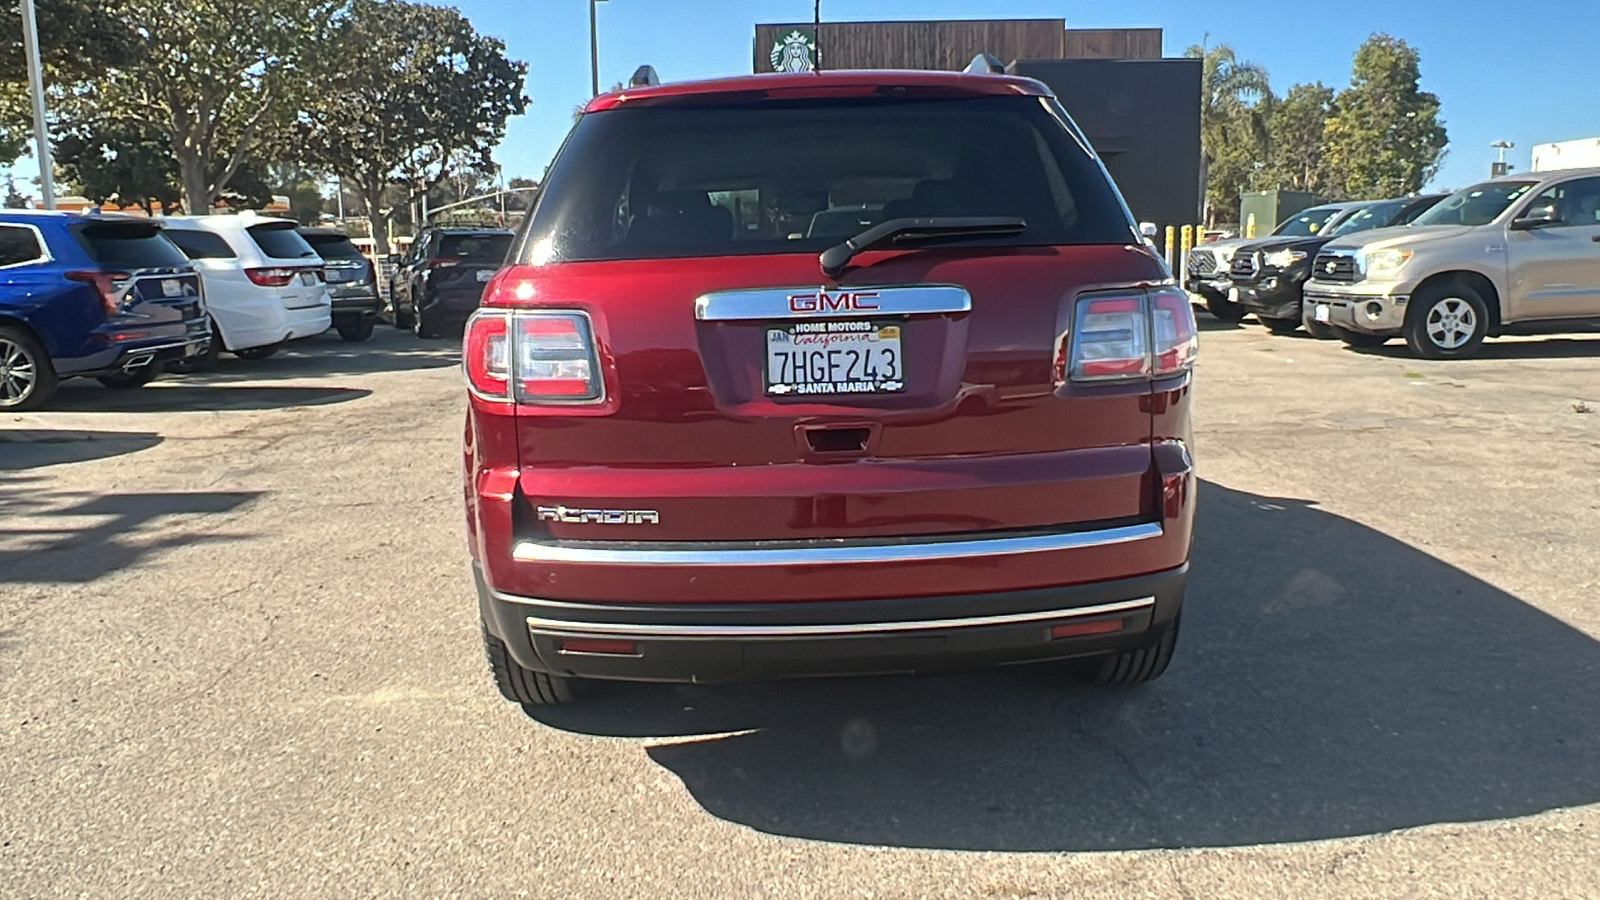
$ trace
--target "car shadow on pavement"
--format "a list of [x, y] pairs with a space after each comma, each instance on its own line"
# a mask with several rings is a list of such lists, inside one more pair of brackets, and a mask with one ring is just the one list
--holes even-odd
[[[1526, 340], [1486, 340], [1473, 359], [1445, 361], [1447, 365], [1471, 365], [1476, 361], [1600, 358], [1600, 337], [1540, 337]], [[1349, 351], [1369, 355], [1401, 359], [1416, 359], [1403, 340], [1397, 338], [1375, 348], [1345, 347]]]
[[235, 410], [253, 411], [336, 404], [366, 397], [372, 392], [366, 389], [335, 387], [207, 384], [203, 382], [173, 383], [158, 381], [139, 390], [109, 390], [91, 382], [65, 382], [50, 403], [49, 412], [165, 412]]
[[162, 436], [149, 432], [126, 432], [59, 429], [0, 429], [0, 471], [15, 471], [69, 463], [97, 460], [148, 449], [162, 443]]
[[941, 678], [848, 679], [737, 686], [598, 685], [589, 704], [535, 712], [545, 724], [579, 733], [654, 738], [648, 756], [674, 773], [710, 814], [768, 833], [826, 841], [907, 847], [1018, 851], [1109, 850], [1241, 845], [1335, 838], [1438, 823], [1492, 820], [1600, 801], [1600, 642], [1497, 588], [1385, 534], [1300, 501], [1257, 496], [1208, 483], [1202, 489], [1192, 578], [1177, 658], [1163, 680], [1123, 692], [1075, 686], [1054, 668], [1020, 668]]
[[156, 552], [175, 547], [240, 540], [242, 535], [219, 531], [212, 524], [196, 527], [203, 517], [233, 512], [259, 497], [261, 492], [182, 492], [109, 494], [93, 496], [21, 489], [32, 477], [0, 475], [0, 586], [9, 583], [75, 584], [88, 582], [137, 564]]
[[460, 365], [461, 341], [447, 339], [425, 340], [385, 325], [379, 325], [371, 340], [360, 343], [347, 343], [331, 332], [307, 339], [290, 342], [266, 360], [245, 360], [226, 353], [218, 357], [209, 369], [192, 375], [166, 374], [160, 383], [203, 384], [364, 375], [380, 373], [443, 368]]

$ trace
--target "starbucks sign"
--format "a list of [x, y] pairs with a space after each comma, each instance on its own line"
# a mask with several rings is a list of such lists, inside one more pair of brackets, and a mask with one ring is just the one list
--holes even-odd
[[816, 70], [816, 55], [817, 46], [815, 33], [812, 29], [797, 27], [781, 31], [772, 48], [769, 58], [773, 72], [791, 73], [808, 72]]

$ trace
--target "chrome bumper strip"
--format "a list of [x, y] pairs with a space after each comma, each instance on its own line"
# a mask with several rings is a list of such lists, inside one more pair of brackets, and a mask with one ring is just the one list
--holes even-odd
[[604, 565], [611, 566], [679, 566], [726, 567], [816, 565], [842, 565], [962, 560], [999, 555], [1030, 554], [1106, 546], [1161, 537], [1162, 531], [1160, 524], [1147, 523], [1089, 531], [1010, 537], [948, 539], [912, 543], [829, 545], [775, 548], [669, 548], [661, 546], [612, 548], [523, 541], [513, 547], [513, 559], [518, 562]]

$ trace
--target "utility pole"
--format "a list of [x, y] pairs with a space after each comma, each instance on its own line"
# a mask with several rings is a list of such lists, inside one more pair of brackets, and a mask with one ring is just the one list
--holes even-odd
[[40, 173], [40, 182], [44, 209], [53, 210], [57, 207], [53, 179], [53, 159], [49, 143], [42, 72], [38, 39], [34, 0], [22, 0], [21, 7], [23, 23], [25, 52], [29, 75], [29, 83], [33, 112], [36, 147]]
[[596, 97], [600, 92], [600, 83], [598, 65], [597, 9], [597, 4], [605, 0], [589, 0], [590, 30], [592, 91], [591, 97]]

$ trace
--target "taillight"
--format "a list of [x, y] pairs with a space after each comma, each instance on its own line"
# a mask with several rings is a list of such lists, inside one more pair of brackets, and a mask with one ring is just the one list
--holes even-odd
[[1175, 287], [1165, 287], [1152, 292], [1150, 296], [1152, 322], [1154, 373], [1157, 377], [1175, 374], [1191, 369], [1198, 351], [1197, 326], [1189, 298], [1185, 292]]
[[289, 285], [298, 274], [296, 269], [283, 267], [267, 267], [265, 268], [248, 268], [244, 270], [247, 277], [254, 284], [265, 287], [284, 287]]
[[92, 284], [100, 296], [103, 308], [107, 315], [115, 315], [120, 311], [122, 301], [133, 281], [133, 275], [125, 272], [105, 272], [93, 270], [77, 270], [65, 272], [65, 277], [71, 280]]
[[594, 403], [603, 400], [603, 387], [593, 332], [586, 314], [567, 311], [509, 311], [483, 309], [470, 318], [462, 351], [466, 376], [474, 392], [486, 398], [532, 405]]
[[427, 261], [427, 267], [434, 268], [452, 267], [458, 265], [463, 259], [459, 257], [436, 257]]
[[1073, 329], [1057, 363], [1058, 376], [1081, 382], [1134, 380], [1174, 375], [1191, 369], [1198, 349], [1197, 328], [1187, 295], [1171, 286], [1153, 290], [1083, 297], [1077, 301]]
[[510, 362], [509, 313], [485, 310], [474, 314], [468, 324], [463, 345], [463, 362], [466, 376], [473, 391], [486, 398], [504, 400], [509, 398]]

